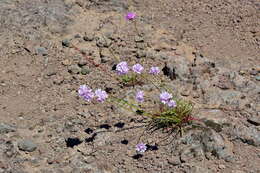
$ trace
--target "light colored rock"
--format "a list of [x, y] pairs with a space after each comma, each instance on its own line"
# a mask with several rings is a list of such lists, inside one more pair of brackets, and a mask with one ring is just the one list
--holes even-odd
[[256, 129], [252, 127], [238, 126], [239, 127], [235, 127], [231, 133], [238, 139], [242, 140], [241, 141], [250, 145], [256, 146], [256, 147], [260, 146], [260, 132]]
[[220, 159], [224, 159], [226, 161], [231, 161], [234, 159], [233, 152], [233, 144], [230, 142], [225, 138], [213, 130], [209, 130], [205, 132], [202, 137], [202, 143], [204, 146], [205, 153], [206, 152], [210, 152], [214, 155]]
[[0, 123], [0, 134], [6, 134], [7, 133], [16, 131], [16, 128], [10, 125], [4, 123]]
[[23, 140], [18, 143], [18, 148], [23, 151], [31, 152], [35, 150], [36, 150], [37, 146], [33, 141], [29, 140]]

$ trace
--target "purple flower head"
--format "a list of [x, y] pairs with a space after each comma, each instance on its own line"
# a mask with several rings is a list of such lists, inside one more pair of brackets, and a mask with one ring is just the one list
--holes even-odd
[[127, 13], [128, 14], [124, 17], [128, 20], [133, 20], [136, 16], [136, 14], [132, 12], [131, 12]]
[[160, 71], [159, 67], [151, 67], [149, 73], [153, 75], [156, 75], [160, 73]]
[[136, 73], [141, 74], [141, 73], [144, 69], [144, 67], [143, 66], [139, 64], [135, 64], [132, 68], [132, 70]]
[[89, 102], [94, 97], [94, 93], [92, 92], [92, 88], [91, 90], [88, 86], [84, 85], [81, 85], [78, 90], [78, 92], [79, 96], [83, 98], [85, 100]]
[[160, 99], [163, 104], [168, 104], [168, 103], [172, 97], [172, 94], [171, 94], [167, 92], [162, 92], [160, 95]]
[[176, 102], [174, 100], [170, 100], [167, 104], [169, 107], [174, 108], [177, 106]]
[[102, 89], [97, 89], [95, 92], [95, 96], [97, 97], [97, 101], [102, 103], [103, 102], [105, 101], [108, 96], [106, 92], [107, 91], [100, 90]]
[[119, 75], [123, 75], [128, 73], [129, 69], [127, 63], [128, 62], [123, 61], [121, 62], [118, 64], [117, 63], [116, 70]]
[[137, 102], [143, 102], [144, 100], [144, 92], [142, 91], [138, 91], [136, 94], [136, 98]]
[[147, 146], [143, 143], [140, 143], [136, 145], [136, 151], [139, 152], [145, 152], [147, 150]]

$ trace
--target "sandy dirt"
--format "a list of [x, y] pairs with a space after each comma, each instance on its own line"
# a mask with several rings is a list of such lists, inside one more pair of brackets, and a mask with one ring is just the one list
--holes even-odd
[[[134, 0], [118, 1], [114, 0], [0, 0], [0, 173], [84, 173], [88, 172], [101, 173], [127, 172], [172, 173], [260, 173], [260, 56], [260, 2], [256, 0], [147, 0], [140, 1]], [[101, 88], [105, 90], [111, 95], [130, 100], [138, 89], [143, 89], [151, 99], [157, 90], [148, 82], [135, 86], [125, 86], [118, 82], [113, 66], [119, 61], [126, 61], [131, 65], [141, 62], [147, 70], [151, 66], [158, 66], [162, 69], [169, 68], [168, 72], [161, 73], [159, 77], [173, 90], [176, 96], [194, 102], [193, 116], [202, 120], [197, 123], [206, 128], [188, 130], [182, 137], [174, 134], [168, 135], [161, 131], [152, 132], [145, 129], [145, 118], [121, 108], [117, 105], [106, 102], [102, 104], [96, 102], [88, 103], [78, 97], [77, 89], [84, 83], [94, 89]], [[149, 145], [148, 150], [141, 155], [136, 153], [135, 146], [140, 141]], [[136, 16], [137, 32], [133, 23], [125, 19], [126, 12], [136, 12]], [[94, 66], [92, 61], [100, 66]], [[113, 50], [114, 57], [109, 50]]]

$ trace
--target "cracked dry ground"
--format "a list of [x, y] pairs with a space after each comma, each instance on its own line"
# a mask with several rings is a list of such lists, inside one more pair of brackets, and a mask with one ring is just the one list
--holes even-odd
[[[84, 173], [88, 172], [101, 173], [117, 172], [182, 173], [260, 173], [260, 122], [259, 118], [260, 104], [260, 61], [259, 53], [260, 25], [259, 16], [260, 4], [258, 0], [145, 0], [141, 1], [133, 0], [120, 1], [116, 0], [0, 0], [0, 173]], [[117, 57], [130, 63], [140, 62], [147, 68], [155, 64], [165, 71], [159, 76], [178, 96], [194, 103], [193, 116], [202, 119], [198, 124], [204, 128], [190, 130], [181, 137], [173, 134], [169, 136], [160, 131], [152, 133], [145, 131], [143, 118], [109, 103], [101, 104], [85, 102], [77, 96], [77, 90], [80, 84], [86, 84], [94, 88], [102, 88], [119, 97], [131, 99], [136, 90], [141, 89], [151, 96], [155, 95], [155, 87], [147, 82], [141, 86], [131, 87], [121, 86], [112, 76], [116, 73], [111, 69], [116, 63], [115, 58], [109, 53], [110, 48]], [[137, 27], [142, 36], [137, 37], [134, 25], [124, 20], [124, 15], [130, 11], [137, 12]], [[150, 145], [142, 157], [136, 155], [135, 146], [139, 140]], [[94, 66], [85, 58], [84, 54], [92, 58], [95, 63], [102, 65], [104, 72]]]

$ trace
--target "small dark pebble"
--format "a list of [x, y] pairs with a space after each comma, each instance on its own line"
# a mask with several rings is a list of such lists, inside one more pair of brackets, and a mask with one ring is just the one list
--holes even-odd
[[92, 132], [94, 131], [90, 128], [88, 128], [83, 131], [88, 134], [94, 133]]
[[118, 128], [123, 128], [125, 124], [126, 123], [120, 122], [117, 123], [113, 125]]
[[47, 74], [47, 76], [53, 76], [57, 74], [57, 72], [55, 71], [48, 71]]
[[95, 133], [90, 137], [85, 139], [85, 142], [89, 143], [87, 142], [92, 142], [96, 139], [94, 138], [98, 135]]
[[77, 34], [73, 37], [76, 38], [81, 38], [81, 35], [79, 34]]
[[78, 138], [69, 138], [65, 140], [67, 147], [73, 148], [73, 147], [78, 145], [82, 143], [82, 141]]
[[121, 141], [121, 143], [127, 145], [128, 144], [128, 140], [125, 140], [125, 139]]
[[146, 147], [147, 145], [147, 149], [153, 151], [158, 150], [158, 147], [155, 145], [151, 145], [147, 144]]
[[117, 63], [116, 65], [115, 63], [112, 67], [112, 70], [116, 70]]
[[93, 41], [94, 39], [94, 34], [87, 34], [82, 38], [86, 41]]
[[139, 115], [141, 115], [145, 112], [142, 110], [136, 110], [136, 113]]
[[113, 89], [112, 87], [106, 87], [105, 90], [107, 93], [111, 93]]
[[62, 41], [62, 45], [66, 47], [70, 47], [70, 43], [69, 39], [65, 39], [63, 40]]
[[137, 154], [131, 157], [134, 159], [138, 159], [144, 156], [141, 154]]
[[162, 70], [162, 71], [164, 75], [169, 77], [171, 80], [175, 80], [177, 77], [177, 75], [174, 68], [171, 68], [166, 65], [168, 64], [165, 64], [165, 66]]
[[98, 127], [106, 129], [108, 129], [112, 127], [108, 124], [103, 124]]

